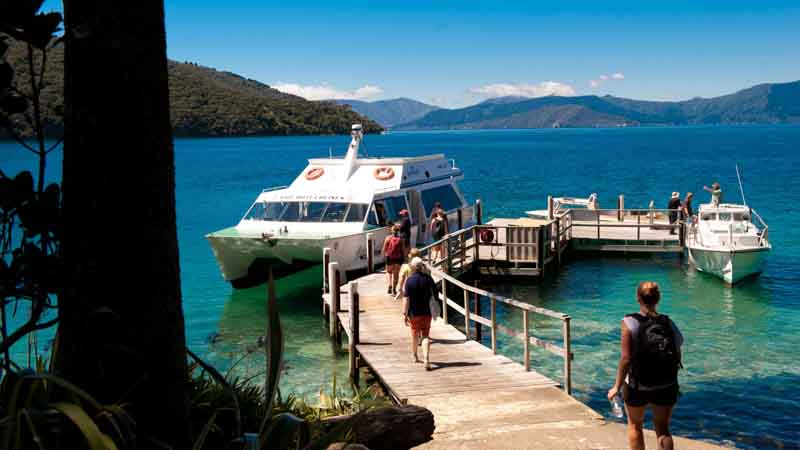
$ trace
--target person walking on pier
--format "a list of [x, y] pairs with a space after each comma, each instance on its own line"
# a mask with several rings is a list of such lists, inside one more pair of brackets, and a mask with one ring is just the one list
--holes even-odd
[[387, 276], [387, 293], [391, 295], [395, 295], [400, 266], [404, 261], [406, 251], [403, 239], [400, 235], [400, 227], [394, 224], [391, 229], [391, 234], [386, 237], [383, 244], [382, 251], [385, 262], [385, 268]]
[[413, 272], [411, 268], [410, 261], [419, 256], [421, 252], [416, 248], [411, 248], [408, 254], [408, 262], [402, 265], [399, 272], [399, 277], [397, 286], [397, 292], [395, 298], [398, 299], [402, 298], [405, 291], [405, 283]]
[[643, 424], [646, 407], [651, 406], [659, 450], [673, 450], [673, 441], [669, 430], [672, 411], [679, 395], [679, 388], [677, 376], [681, 363], [680, 348], [684, 339], [677, 327], [668, 316], [657, 313], [656, 309], [661, 296], [658, 284], [649, 280], [638, 284], [637, 297], [640, 309], [638, 313], [626, 315], [622, 322], [621, 353], [614, 385], [608, 392], [608, 398], [611, 402], [622, 391], [628, 419], [628, 441], [631, 450], [644, 450]]
[[437, 292], [437, 288], [431, 276], [424, 272], [424, 264], [421, 258], [415, 256], [411, 261], [410, 266], [413, 272], [405, 283], [403, 311], [404, 323], [411, 329], [411, 339], [410, 346], [413, 362], [420, 362], [417, 352], [418, 339], [421, 339], [425, 369], [430, 371], [430, 342], [429, 335], [432, 318], [430, 303], [431, 296]]
[[711, 204], [715, 207], [719, 206], [722, 201], [723, 192], [722, 192], [720, 184], [718, 182], [714, 182], [710, 188], [707, 186], [703, 186], [704, 190], [711, 193]]
[[[439, 209], [431, 219], [430, 226], [431, 235], [434, 242], [440, 241], [449, 233], [447, 217], [443, 210]], [[445, 257], [445, 243], [441, 243], [431, 249], [431, 255], [434, 262], [440, 260]]]
[[[679, 192], [672, 192], [672, 196], [668, 203], [669, 217], [669, 221], [670, 225], [674, 224], [678, 221], [681, 210], [682, 209], [681, 204], [680, 196]], [[676, 232], [675, 227], [670, 227], [670, 234], [675, 234]]]

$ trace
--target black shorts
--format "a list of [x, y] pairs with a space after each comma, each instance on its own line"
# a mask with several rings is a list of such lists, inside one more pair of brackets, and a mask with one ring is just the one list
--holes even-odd
[[387, 257], [386, 260], [386, 265], [399, 265], [404, 263], [404, 258], [395, 258]]
[[671, 406], [677, 403], [679, 392], [679, 387], [676, 383], [674, 386], [653, 390], [639, 390], [631, 388], [627, 383], [623, 385], [623, 397], [626, 405], [634, 407], [642, 407], [651, 404], [662, 406]]

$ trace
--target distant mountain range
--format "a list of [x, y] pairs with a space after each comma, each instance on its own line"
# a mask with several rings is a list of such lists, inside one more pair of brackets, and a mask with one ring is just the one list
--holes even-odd
[[410, 122], [420, 118], [432, 111], [440, 109], [437, 107], [407, 98], [398, 98], [396, 99], [368, 102], [356, 100], [336, 100], [336, 103], [343, 105], [349, 105], [354, 111], [371, 119], [383, 126], [388, 128], [393, 126]]
[[[800, 81], [786, 83], [762, 84], [728, 95], [708, 99], [700, 98], [676, 102], [644, 101], [608, 96], [578, 96], [570, 97], [552, 96], [535, 98], [501, 97], [460, 109], [440, 109], [434, 110], [417, 119], [395, 125], [387, 125], [394, 129], [407, 130], [578, 127], [606, 127], [652, 125], [738, 124], [751, 123], [800, 123]], [[374, 118], [365, 110], [364, 115]]]
[[[373, 133], [381, 131], [382, 127], [347, 107], [330, 101], [325, 102], [309, 101], [297, 96], [286, 94], [257, 81], [245, 78], [230, 72], [221, 71], [191, 63], [183, 63], [169, 60], [168, 64], [171, 113], [173, 132], [176, 136], [258, 136], [283, 135], [349, 134], [352, 123], [362, 123], [366, 132]], [[64, 65], [63, 48], [57, 48], [49, 53], [45, 88], [43, 95], [45, 122], [49, 136], [61, 136], [63, 132], [63, 69]], [[7, 57], [17, 72], [16, 84], [23, 88], [29, 84], [24, 46], [12, 45]], [[24, 134], [30, 134], [30, 130], [20, 116], [15, 121]], [[4, 129], [0, 126], [0, 138], [6, 137]], [[98, 64], [102, 69], [102, 55], [98, 55]]]

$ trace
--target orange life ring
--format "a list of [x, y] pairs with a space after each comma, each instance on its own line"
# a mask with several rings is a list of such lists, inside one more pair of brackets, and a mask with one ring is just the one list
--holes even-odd
[[485, 229], [480, 231], [479, 235], [480, 239], [483, 243], [490, 243], [494, 241], [494, 232], [489, 229]]
[[374, 177], [379, 180], [387, 180], [392, 179], [395, 175], [394, 170], [390, 167], [377, 167], [374, 172]]
[[324, 174], [324, 169], [320, 167], [315, 167], [317, 168], [312, 168], [307, 171], [304, 177], [308, 180], [314, 180], [320, 177]]

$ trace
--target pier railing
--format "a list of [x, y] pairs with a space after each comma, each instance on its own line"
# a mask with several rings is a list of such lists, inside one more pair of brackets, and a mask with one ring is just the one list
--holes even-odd
[[[433, 276], [441, 281], [442, 287], [439, 297], [443, 304], [442, 317], [444, 321], [448, 322], [448, 306], [461, 314], [464, 318], [464, 333], [467, 339], [475, 338], [479, 343], [482, 338], [480, 325], [485, 326], [491, 331], [490, 343], [493, 354], [497, 354], [498, 348], [497, 331], [522, 341], [524, 370], [531, 370], [530, 346], [538, 347], [563, 358], [563, 389], [571, 395], [572, 380], [571, 371], [574, 355], [571, 350], [570, 331], [570, 316], [499, 295], [467, 284], [447, 273], [435, 264], [427, 264]], [[561, 321], [562, 346], [531, 335], [530, 314], [536, 314]], [[522, 332], [507, 326], [499, 323], [497, 317], [497, 302], [507, 305], [513, 310], [520, 311], [522, 316]], [[452, 286], [461, 290], [463, 294], [463, 301], [457, 301], [449, 297], [448, 286]], [[480, 297], [489, 298], [489, 317], [482, 316], [480, 304]], [[471, 333], [471, 326], [474, 322], [475, 333]]]

